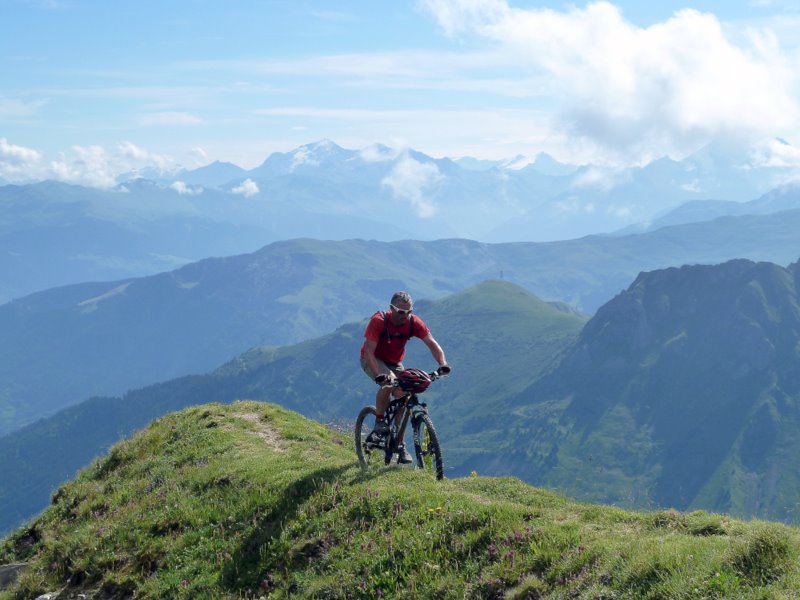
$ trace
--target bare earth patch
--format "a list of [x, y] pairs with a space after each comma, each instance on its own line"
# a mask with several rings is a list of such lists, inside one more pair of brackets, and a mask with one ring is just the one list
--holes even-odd
[[284, 447], [280, 436], [271, 425], [263, 421], [258, 413], [236, 413], [234, 416], [249, 422], [255, 425], [255, 429], [248, 432], [263, 440], [269, 447], [278, 452], [286, 452], [286, 448]]

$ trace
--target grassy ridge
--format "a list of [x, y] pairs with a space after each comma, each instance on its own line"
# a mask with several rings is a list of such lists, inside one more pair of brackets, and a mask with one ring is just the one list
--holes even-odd
[[270, 403], [240, 402], [231, 405], [211, 404], [168, 415], [119, 445], [56, 492], [53, 505], [35, 520], [0, 543], [0, 562], [28, 561], [32, 565], [14, 589], [0, 593], [0, 598], [33, 598], [42, 593], [62, 589], [108, 597], [179, 598], [227, 597], [428, 598], [793, 598], [800, 589], [800, 536], [795, 528], [762, 522], [746, 523], [703, 512], [683, 514], [672, 511], [641, 513], [575, 502], [509, 478], [470, 477], [437, 482], [417, 470], [384, 466], [363, 473], [357, 468], [349, 437]]
[[[0, 537], [46, 507], [52, 492], [98, 455], [106, 453], [112, 445], [162, 415], [190, 406], [214, 401], [226, 403], [243, 398], [273, 402], [322, 422], [337, 419], [354, 420], [363, 404], [374, 400], [375, 386], [360, 369], [358, 358], [366, 321], [343, 326], [326, 336], [291, 346], [255, 348], [207, 375], [186, 377], [131, 391], [120, 398], [92, 399], [0, 439], [0, 472], [5, 476], [0, 486]], [[558, 353], [574, 340], [585, 319], [557, 310], [516, 285], [500, 281], [488, 281], [438, 301], [419, 301], [416, 308], [447, 352], [448, 359], [459, 375], [433, 387], [425, 395], [434, 415], [447, 415], [437, 421], [448, 453], [447, 475], [468, 474], [473, 467], [475, 453], [491, 453], [505, 429], [504, 413], [492, 409], [501, 399], [523, 391]], [[436, 365], [425, 345], [416, 339], [409, 343], [407, 365], [432, 370]]]

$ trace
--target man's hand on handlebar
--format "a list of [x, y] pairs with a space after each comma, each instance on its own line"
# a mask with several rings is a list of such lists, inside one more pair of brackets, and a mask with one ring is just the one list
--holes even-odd
[[440, 376], [444, 376], [448, 375], [451, 371], [451, 370], [450, 366], [446, 365], [442, 365], [437, 369], [436, 373]]
[[388, 375], [381, 373], [374, 378], [375, 383], [382, 386], [389, 382], [390, 379]]

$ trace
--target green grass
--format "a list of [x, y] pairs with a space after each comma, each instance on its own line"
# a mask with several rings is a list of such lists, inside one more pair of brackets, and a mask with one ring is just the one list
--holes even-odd
[[379, 466], [364, 472], [357, 467], [350, 437], [271, 404], [241, 402], [231, 405], [211, 404], [166, 416], [121, 444], [58, 490], [50, 509], [0, 543], [0, 563], [26, 561], [31, 565], [15, 588], [0, 593], [0, 598], [28, 598], [59, 589], [108, 597], [162, 598], [589, 598], [606, 599], [795, 598], [800, 590], [800, 537], [796, 528], [764, 522], [748, 523], [709, 513], [668, 511], [644, 513], [576, 502], [510, 478], [471, 477], [437, 482], [428, 474], [406, 468]]

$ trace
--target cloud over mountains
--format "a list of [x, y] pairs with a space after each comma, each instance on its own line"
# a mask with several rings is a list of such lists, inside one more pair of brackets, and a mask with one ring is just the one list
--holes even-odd
[[432, 163], [425, 163], [417, 161], [406, 153], [395, 165], [390, 174], [383, 179], [381, 183], [392, 190], [393, 195], [397, 198], [409, 202], [418, 217], [425, 218], [433, 217], [439, 210], [432, 200], [430, 192], [443, 177], [436, 165]]
[[[623, 0], [565, 3], [558, 0], [425, 0], [340, 6], [332, 19], [328, 10], [296, 10], [267, 3], [244, 3], [233, 9], [213, 4], [197, 14], [190, 0], [179, 0], [157, 9], [142, 5], [129, 12], [114, 31], [120, 52], [110, 52], [109, 40], [92, 32], [90, 23], [121, 18], [110, 4], [62, 3], [59, 11], [45, 11], [30, 1], [8, 16], [9, 46], [39, 48], [37, 55], [10, 54], [0, 98], [0, 126], [5, 143], [0, 150], [0, 180], [16, 183], [54, 177], [85, 185], [109, 185], [112, 175], [151, 168], [169, 170], [220, 161], [254, 167], [263, 156], [325, 137], [360, 149], [372, 143], [415, 148], [429, 155], [500, 160], [543, 152], [563, 163], [621, 167], [641, 166], [664, 156], [680, 161], [710, 143], [748, 148], [761, 144], [753, 159], [769, 165], [799, 162], [788, 147], [763, 141], [781, 138], [800, 147], [800, 10], [790, 2], [693, 3], [705, 11], [686, 9], [680, 0], [652, 3]], [[194, 26], [158, 28], [158, 24], [182, 22], [191, 13]], [[149, 38], [159, 41], [132, 53], [121, 51]]]
[[688, 9], [678, 11], [665, 21], [644, 28], [627, 21], [620, 8], [608, 2], [596, 2], [564, 12], [542, 8], [514, 8], [505, 0], [425, 0], [424, 5], [433, 14], [444, 31], [451, 36], [477, 36], [497, 45], [518, 68], [548, 76], [551, 91], [563, 107], [553, 125], [621, 158], [640, 156], [648, 159], [670, 153], [685, 154], [713, 138], [759, 139], [797, 128], [800, 114], [796, 92], [797, 76], [793, 61], [770, 30], [748, 30], [744, 39], [732, 39], [715, 15]]

